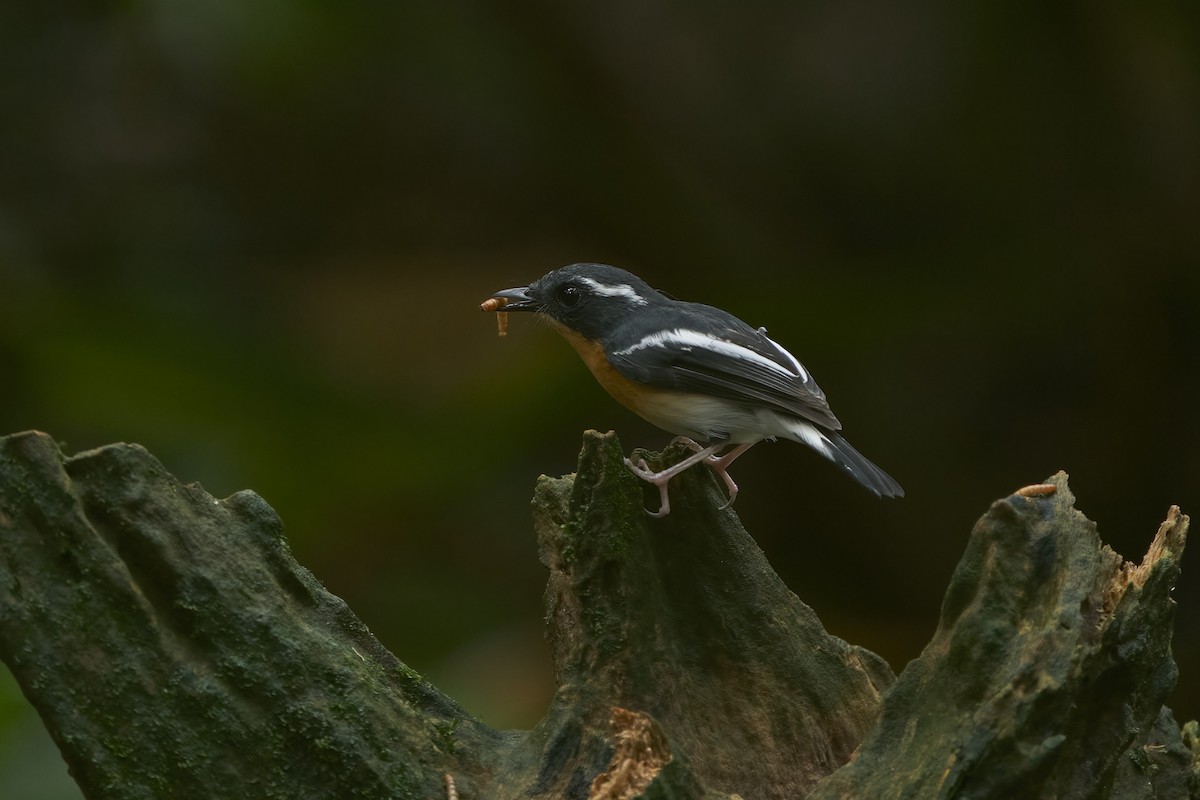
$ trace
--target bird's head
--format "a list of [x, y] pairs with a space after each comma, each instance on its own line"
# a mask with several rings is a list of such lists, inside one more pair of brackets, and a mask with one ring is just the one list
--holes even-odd
[[518, 287], [497, 292], [493, 297], [505, 301], [504, 305], [495, 309], [507, 312], [530, 311], [543, 313], [559, 325], [590, 340], [600, 340], [626, 317], [666, 298], [632, 273], [607, 265], [586, 263], [567, 266], [550, 272], [526, 287]]

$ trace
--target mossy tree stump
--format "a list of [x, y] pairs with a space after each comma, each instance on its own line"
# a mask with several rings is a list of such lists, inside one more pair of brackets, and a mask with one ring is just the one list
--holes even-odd
[[88, 798], [446, 798], [449, 775], [461, 800], [520, 798], [844, 798], [1183, 797], [1200, 795], [1196, 723], [1179, 728], [1162, 704], [1177, 677], [1170, 653], [1173, 586], [1189, 520], [1172, 508], [1141, 563], [1133, 566], [1101, 544], [1093, 525], [1075, 510], [1064, 474], [1053, 477], [1050, 490], [998, 500], [978, 523], [947, 592], [938, 633], [898, 679], [880, 657], [832, 636], [775, 574], [705, 470], [689, 470], [673, 484], [674, 513], [660, 521], [643, 514], [644, 486], [625, 470], [616, 436], [587, 433], [577, 475], [538, 481], [533, 510], [540, 555], [550, 574], [544, 603], [558, 690], [544, 718], [531, 732], [497, 732], [473, 718], [383, 648], [348, 608], [292, 559], [275, 513], [251, 491], [216, 500], [194, 485], [180, 485], [144, 448], [119, 444], [65, 458], [48, 436], [30, 432], [0, 439], [0, 654], [43, 719]]

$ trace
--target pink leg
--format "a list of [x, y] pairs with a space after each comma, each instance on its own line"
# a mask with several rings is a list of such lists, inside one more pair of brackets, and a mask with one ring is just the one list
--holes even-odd
[[[710, 455], [705, 460], [726, 485], [730, 499], [721, 509], [727, 508], [732, 505], [739, 491], [738, 487], [726, 470], [730, 464], [749, 449], [755, 442], [738, 445], [722, 456]], [[702, 446], [686, 436], [677, 436], [669, 444], [683, 443], [695, 452], [702, 450]]]
[[715, 453], [725, 446], [722, 442], [704, 448], [691, 439], [680, 436], [672, 440], [671, 444], [682, 442], [695, 451], [692, 455], [671, 467], [659, 472], [651, 471], [643, 459], [636, 465], [628, 458], [624, 459], [626, 466], [640, 478], [659, 487], [661, 504], [658, 512], [646, 512], [655, 517], [663, 517], [670, 513], [668, 486], [669, 480], [681, 472], [701, 461], [707, 463], [726, 485], [729, 495], [729, 500], [721, 509], [731, 506], [740, 490], [727, 471], [729, 466], [752, 446], [755, 442], [739, 444], [724, 455], [719, 456]]
[[709, 456], [706, 461], [717, 475], [724, 481], [729, 493], [729, 500], [721, 509], [727, 508], [732, 505], [739, 491], [738, 487], [726, 470], [731, 463], [756, 443], [751, 442], [738, 445], [722, 456]]
[[721, 442], [701, 449], [682, 461], [660, 472], [653, 472], [642, 458], [636, 465], [628, 457], [623, 461], [629, 469], [638, 477], [657, 486], [660, 491], [661, 506], [658, 512], [646, 512], [655, 517], [663, 517], [670, 513], [670, 508], [668, 492], [668, 484], [669, 480], [684, 470], [702, 461], [706, 461], [725, 445]]

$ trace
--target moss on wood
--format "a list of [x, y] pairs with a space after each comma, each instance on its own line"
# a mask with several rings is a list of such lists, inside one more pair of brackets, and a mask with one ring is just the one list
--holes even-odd
[[27, 433], [0, 438], [0, 655], [39, 712], [88, 798], [444, 798], [450, 773], [460, 798], [684, 798], [1177, 797], [1198, 795], [1196, 723], [1180, 728], [1161, 703], [1177, 678], [1170, 652], [1173, 586], [1188, 520], [1173, 509], [1141, 564], [1129, 564], [1101, 544], [1092, 524], [1076, 511], [1063, 474], [1046, 489], [1001, 499], [979, 520], [945, 597], [940, 627], [928, 647], [897, 679], [882, 658], [828, 634], [817, 618], [779, 579], [705, 470], [689, 470], [672, 485], [674, 513], [658, 521], [642, 512], [655, 498], [624, 467], [617, 437], [588, 432], [576, 476], [540, 479], [532, 506], [540, 558], [547, 568], [546, 618], [558, 689], [544, 719], [530, 732], [499, 732], [477, 721], [382, 647], [352, 612], [291, 558], [278, 516], [252, 491], [215, 499], [195, 485], [181, 485], [144, 448], [118, 444], [66, 458], [47, 435]]

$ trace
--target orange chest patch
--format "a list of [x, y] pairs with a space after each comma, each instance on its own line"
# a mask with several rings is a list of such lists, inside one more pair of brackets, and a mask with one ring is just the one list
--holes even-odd
[[659, 391], [635, 383], [618, 372], [609, 362], [602, 346], [597, 342], [588, 341], [578, 334], [560, 325], [556, 325], [559, 331], [578, 353], [593, 375], [603, 388], [619, 402], [637, 413], [641, 413], [647, 399]]

